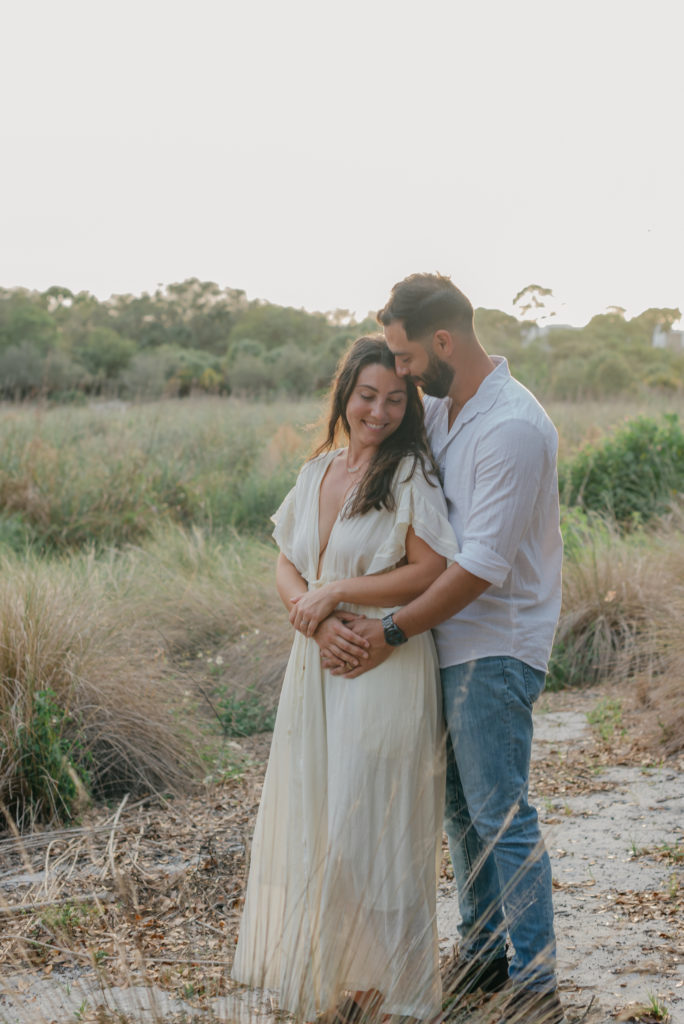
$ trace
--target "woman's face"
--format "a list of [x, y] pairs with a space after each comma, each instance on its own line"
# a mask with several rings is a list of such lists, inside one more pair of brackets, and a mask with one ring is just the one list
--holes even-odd
[[406, 382], [397, 376], [393, 371], [380, 364], [372, 364], [364, 367], [360, 372], [346, 406], [346, 416], [350, 430], [350, 439], [357, 444], [377, 447], [399, 427], [406, 411], [407, 401]]

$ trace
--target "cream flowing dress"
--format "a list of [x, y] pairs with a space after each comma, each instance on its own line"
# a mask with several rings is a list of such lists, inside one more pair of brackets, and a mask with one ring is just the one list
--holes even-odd
[[[383, 1012], [427, 1019], [442, 1011], [435, 912], [437, 859], [441, 838], [444, 781], [443, 734], [438, 668], [432, 637], [428, 631], [396, 649], [382, 665], [351, 681], [324, 671], [316, 642], [296, 632], [283, 684], [252, 849], [244, 912], [232, 975], [235, 980], [253, 987], [277, 990], [279, 1007], [310, 1020], [336, 1003], [344, 990], [378, 990], [384, 997]], [[408, 525], [437, 552], [451, 560], [457, 549], [441, 489], [431, 485], [410, 456], [402, 460], [394, 480], [395, 510], [373, 510], [360, 517], [338, 516], [321, 559], [318, 528], [320, 485], [337, 450], [308, 462], [274, 517], [276, 543], [312, 589], [329, 581], [392, 570], [403, 559]], [[345, 607], [378, 618], [397, 608]]]

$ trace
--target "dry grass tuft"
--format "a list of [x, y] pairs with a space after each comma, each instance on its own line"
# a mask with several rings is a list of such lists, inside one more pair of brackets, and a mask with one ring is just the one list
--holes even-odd
[[167, 683], [155, 662], [132, 643], [108, 597], [102, 574], [82, 563], [77, 573], [65, 562], [50, 563], [4, 557], [0, 571], [0, 801], [23, 828], [35, 821], [68, 818], [77, 810], [87, 790], [100, 797], [130, 792], [185, 788], [191, 760], [170, 714]]
[[[169, 526], [159, 528], [146, 547], [52, 560], [6, 555], [0, 569], [0, 801], [22, 830], [37, 821], [67, 820], [80, 810], [87, 793], [97, 798], [186, 791], [206, 773], [207, 766], [196, 752], [219, 742], [205, 734], [213, 686], [239, 697], [258, 694], [266, 708], [275, 706], [291, 632], [272, 584], [275, 547], [239, 539], [223, 544], [199, 531]], [[198, 692], [207, 711], [203, 717], [195, 714]]]
[[583, 685], [624, 680], [642, 673], [658, 673], [671, 639], [679, 633], [684, 609], [684, 595], [681, 582], [684, 577], [684, 536], [671, 518], [654, 532], [642, 532], [625, 538], [607, 521], [593, 520], [572, 534], [566, 548], [563, 579], [563, 606], [556, 637], [553, 671], [554, 681], [573, 685]]
[[586, 528], [571, 532], [564, 565], [563, 604], [551, 669], [551, 681], [557, 685], [589, 685], [597, 683], [619, 685], [629, 703], [639, 710], [638, 746], [652, 755], [670, 756], [684, 749], [684, 643], [682, 627], [684, 616], [684, 513], [677, 507], [653, 529], [623, 536], [606, 521], [591, 520]]
[[[661, 656], [658, 674], [644, 673], [636, 679], [636, 693], [635, 707], [639, 722], [634, 745], [638, 750], [646, 750], [655, 758], [670, 757], [684, 752], [684, 633], [680, 619], [680, 628], [666, 640]], [[684, 610], [679, 600], [680, 617]], [[684, 584], [680, 584], [680, 589], [684, 589]]]

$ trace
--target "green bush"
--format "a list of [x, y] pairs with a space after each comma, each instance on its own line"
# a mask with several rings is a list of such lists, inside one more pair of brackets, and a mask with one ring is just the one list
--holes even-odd
[[34, 692], [29, 723], [20, 722], [17, 728], [16, 748], [21, 765], [20, 775], [22, 788], [21, 798], [17, 795], [17, 804], [31, 804], [34, 820], [70, 820], [82, 794], [88, 792], [90, 787], [89, 763], [93, 760], [79, 739], [81, 730], [78, 722], [59, 702], [56, 694], [50, 688]]
[[217, 708], [222, 729], [226, 736], [248, 736], [253, 734], [272, 730], [275, 723], [276, 711], [263, 705], [258, 694], [251, 687], [246, 690], [244, 697], [239, 697], [235, 693], [224, 691], [217, 703]]
[[676, 414], [665, 414], [660, 422], [642, 417], [631, 422], [613, 436], [596, 445], [587, 446], [559, 469], [561, 496], [568, 505], [575, 505], [587, 511], [611, 516], [624, 527], [646, 522], [668, 510], [674, 498], [684, 490], [684, 436]]

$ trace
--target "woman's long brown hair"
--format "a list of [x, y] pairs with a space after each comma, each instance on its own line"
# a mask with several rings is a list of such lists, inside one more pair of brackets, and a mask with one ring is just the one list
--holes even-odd
[[[343, 514], [347, 516], [363, 515], [372, 509], [384, 508], [392, 512], [396, 505], [392, 486], [399, 462], [407, 455], [413, 455], [413, 463], [406, 479], [411, 479], [419, 462], [426, 479], [435, 485], [430, 475], [438, 480], [439, 474], [431, 453], [425, 429], [423, 405], [415, 384], [406, 376], [407, 402], [405, 414], [398, 429], [382, 442], [374, 453], [362, 478]], [[329, 416], [326, 437], [310, 458], [338, 447], [342, 435], [349, 437], [350, 429], [346, 414], [347, 405], [362, 369], [377, 363], [395, 372], [395, 360], [382, 335], [371, 335], [357, 339], [339, 365], [332, 387]]]

